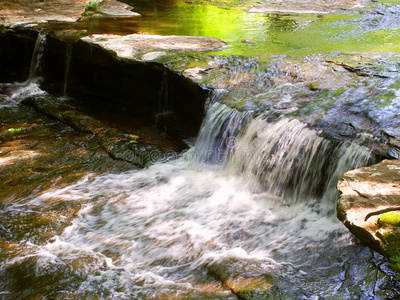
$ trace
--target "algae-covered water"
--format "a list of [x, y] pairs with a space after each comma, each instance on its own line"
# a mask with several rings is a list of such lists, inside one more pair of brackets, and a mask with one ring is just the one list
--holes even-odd
[[[400, 17], [399, 1], [385, 1], [369, 3], [367, 8], [362, 8], [340, 11], [327, 14], [284, 14], [256, 13], [248, 12], [255, 2], [215, 1], [153, 1], [124, 1], [133, 6], [135, 11], [141, 13], [142, 17], [124, 18], [120, 19], [103, 17], [86, 18], [72, 27], [86, 30], [90, 33], [105, 33], [122, 34], [141, 33], [165, 35], [176, 35], [205, 36], [218, 38], [228, 43], [227, 49], [215, 53], [228, 56], [235, 55], [258, 57], [273, 55], [305, 56], [319, 52], [326, 53], [335, 52], [359, 54], [364, 53], [390, 53], [396, 56], [400, 51]], [[60, 23], [52, 25], [59, 28]]]

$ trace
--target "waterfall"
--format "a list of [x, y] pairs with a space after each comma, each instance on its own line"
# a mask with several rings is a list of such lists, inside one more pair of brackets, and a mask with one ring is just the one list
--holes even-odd
[[43, 66], [42, 61], [43, 63], [43, 58], [45, 47], [46, 39], [46, 35], [39, 32], [37, 38], [34, 49], [31, 61], [29, 77], [27, 81], [27, 85], [29, 85], [33, 83], [36, 83], [39, 79], [40, 74], [42, 70]]
[[72, 44], [67, 44], [66, 50], [65, 61], [64, 81], [63, 88], [63, 97], [61, 98], [67, 98], [67, 94], [68, 78], [71, 60], [72, 54], [72, 48], [73, 48]]
[[249, 112], [240, 112], [225, 105], [217, 102], [215, 102], [210, 104], [207, 114], [203, 122], [195, 147], [195, 151], [194, 158], [197, 163], [205, 163], [219, 165], [224, 165], [229, 157], [234, 145], [236, 137], [247, 119], [252, 114]]
[[10, 97], [13, 100], [17, 102], [23, 99], [24, 97], [37, 94], [43, 94], [45, 91], [41, 90], [39, 85], [41, 80], [40, 76], [43, 69], [43, 58], [45, 50], [46, 39], [46, 35], [39, 32], [36, 41], [34, 49], [32, 56], [30, 67], [29, 78], [25, 82], [21, 83], [16, 83]]
[[336, 185], [342, 174], [351, 169], [366, 165], [370, 157], [370, 150], [364, 146], [360, 146], [359, 141], [347, 142], [333, 142], [320, 137], [317, 131], [308, 128], [306, 124], [294, 119], [284, 118], [273, 123], [269, 123], [261, 117], [252, 118], [252, 112], [241, 112], [215, 101], [209, 107], [195, 146], [194, 155], [195, 162], [225, 167], [225, 173], [244, 177], [253, 191], [266, 192], [279, 198], [282, 204], [291, 205], [301, 201], [306, 201], [310, 199], [323, 199], [330, 208], [327, 212], [331, 212], [334, 207], [333, 203], [337, 198]]
[[348, 142], [336, 143], [327, 140], [319, 136], [317, 132], [308, 128], [307, 125], [295, 119], [282, 119], [273, 123], [267, 123], [261, 116], [252, 120], [245, 129], [239, 135], [235, 142], [235, 146], [227, 167], [228, 173], [242, 174], [250, 184], [254, 190], [263, 190], [280, 197], [282, 203], [289, 204], [312, 198], [327, 198], [332, 200], [336, 194], [336, 185], [341, 175], [348, 170], [367, 164], [370, 154], [369, 149], [358, 145], [356, 141], [352, 143]]
[[[367, 249], [354, 244], [346, 228], [332, 214], [335, 204], [334, 192], [337, 179], [347, 169], [367, 162], [369, 150], [354, 143], [336, 143], [328, 141], [299, 121], [285, 118], [270, 124], [261, 117], [254, 118], [252, 112], [239, 112], [217, 102], [211, 102], [193, 153], [195, 158], [156, 163], [147, 169], [98, 175], [90, 174], [75, 183], [56, 184], [35, 197], [20, 199], [15, 203], [5, 203], [0, 211], [0, 218], [10, 225], [9, 236], [16, 234], [22, 242], [12, 244], [12, 255], [0, 257], [0, 289], [11, 296], [43, 297], [45, 292], [54, 298], [77, 299], [94, 298], [107, 299], [234, 299], [231, 289], [224, 286], [228, 282], [243, 284], [264, 283], [265, 289], [251, 294], [253, 299], [365, 299], [377, 290], [394, 289], [390, 284], [390, 277], [382, 273], [382, 262]], [[41, 220], [32, 231], [26, 220]], [[211, 170], [203, 165], [218, 165], [219, 171]], [[19, 283], [22, 277], [25, 281], [23, 288]], [[330, 207], [330, 215], [325, 207]]]

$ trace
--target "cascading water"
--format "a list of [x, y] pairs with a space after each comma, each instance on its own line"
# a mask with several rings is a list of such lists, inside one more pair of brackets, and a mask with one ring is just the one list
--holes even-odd
[[38, 81], [43, 65], [42, 66], [42, 61], [44, 53], [46, 40], [46, 35], [39, 32], [38, 35], [35, 45], [31, 61], [29, 77], [27, 81], [27, 85], [28, 85], [34, 82]]
[[349, 143], [335, 144], [318, 136], [316, 131], [308, 129], [307, 125], [295, 119], [282, 119], [274, 123], [268, 123], [260, 117], [252, 120], [245, 130], [237, 140], [234, 153], [230, 159], [228, 171], [243, 175], [255, 190], [265, 190], [280, 197], [283, 203], [289, 204], [301, 200], [313, 198], [326, 198], [331, 201], [334, 197], [336, 185], [341, 175], [351, 169], [365, 165], [369, 159], [370, 153], [368, 148], [360, 146], [356, 143]]
[[66, 48], [65, 65], [64, 77], [63, 92], [63, 98], [65, 99], [67, 98], [67, 94], [68, 80], [70, 66], [72, 54], [72, 48], [73, 48], [72, 44], [68, 44]]
[[[260, 118], [249, 120], [249, 114], [236, 112], [218, 103], [212, 103], [210, 107], [196, 146], [181, 159], [166, 163], [158, 163], [144, 170], [98, 176], [90, 175], [74, 184], [49, 190], [38, 196], [4, 204], [0, 213], [2, 242], [8, 245], [9, 253], [0, 255], [0, 296], [5, 299], [45, 297], [59, 299], [355, 299], [394, 299], [397, 293], [385, 271], [384, 259], [365, 248], [354, 244], [350, 235], [341, 223], [323, 211], [328, 202], [333, 209], [335, 198], [320, 202], [321, 195], [328, 197], [328, 192], [314, 193], [325, 183], [328, 190], [334, 189], [335, 172], [366, 163], [369, 153], [359, 146], [355, 151], [343, 145], [334, 146], [297, 121], [285, 119], [270, 125]], [[199, 162], [227, 164], [224, 171], [213, 171]], [[222, 160], [215, 160], [213, 155], [221, 150], [224, 154]], [[32, 220], [31, 230], [24, 230], [25, 220]]]
[[40, 89], [41, 74], [43, 67], [43, 58], [45, 50], [46, 39], [46, 35], [39, 32], [36, 41], [31, 61], [29, 77], [25, 82], [21, 83], [16, 83], [10, 86], [9, 89], [12, 90], [11, 97], [10, 97], [14, 102], [18, 102], [25, 97], [30, 95], [41, 94], [46, 93]]
[[217, 165], [225, 165], [226, 161], [229, 157], [234, 145], [236, 137], [246, 120], [250, 116], [250, 112], [240, 112], [234, 109], [230, 109], [225, 105], [217, 102], [211, 103], [211, 104], [202, 126], [203, 128], [200, 133], [196, 142], [194, 159], [199, 163], [207, 163]]

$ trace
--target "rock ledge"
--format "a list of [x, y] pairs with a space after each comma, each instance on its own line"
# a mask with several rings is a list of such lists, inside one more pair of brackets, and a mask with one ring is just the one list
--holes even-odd
[[344, 174], [338, 184], [338, 188], [341, 194], [337, 207], [337, 216], [352, 233], [364, 244], [381, 253], [391, 259], [398, 255], [398, 250], [400, 247], [400, 160], [385, 160], [375, 165], [350, 171]]

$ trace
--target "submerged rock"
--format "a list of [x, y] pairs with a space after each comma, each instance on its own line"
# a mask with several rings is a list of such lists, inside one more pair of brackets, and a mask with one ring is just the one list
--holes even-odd
[[338, 188], [341, 194], [337, 207], [337, 216], [344, 224], [362, 243], [383, 254], [393, 262], [398, 257], [400, 246], [400, 160], [385, 160], [378, 164], [372, 166], [350, 171], [344, 174], [339, 183]]
[[251, 9], [250, 8], [250, 12], [265, 13], [292, 13], [315, 14], [323, 14], [332, 12], [343, 9], [348, 9], [361, 6], [362, 2], [361, 0], [335, 1], [328, 1], [322, 0], [310, 1], [288, 0], [283, 1], [281, 0], [264, 0], [258, 5]]
[[[227, 257], [219, 261], [215, 261], [207, 265], [208, 274], [221, 282], [224, 288], [229, 290], [240, 299], [246, 300], [255, 299], [267, 298], [271, 295], [271, 290], [276, 282], [276, 279], [270, 274], [266, 274], [265, 267], [258, 262], [250, 260], [231, 257]], [[272, 270], [277, 266], [269, 265], [270, 270]]]

